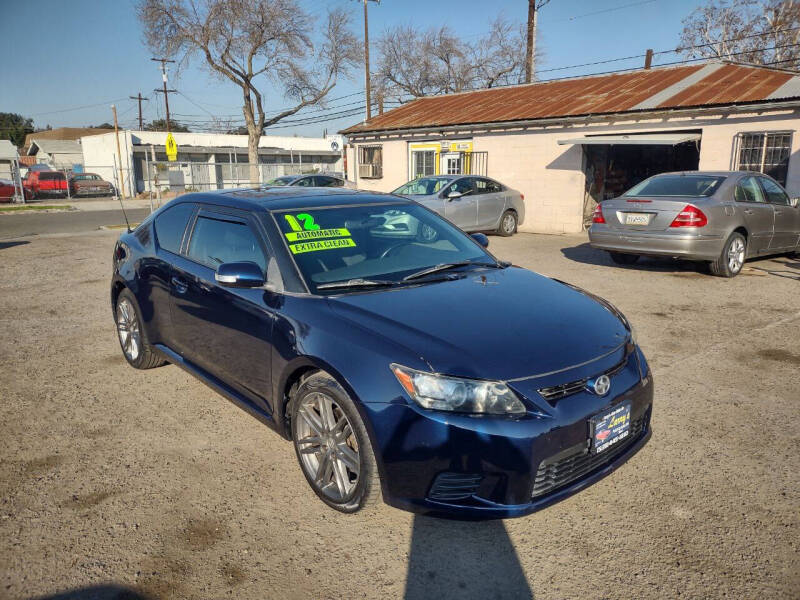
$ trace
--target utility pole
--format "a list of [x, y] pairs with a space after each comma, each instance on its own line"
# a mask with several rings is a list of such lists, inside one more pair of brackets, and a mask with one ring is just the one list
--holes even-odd
[[538, 16], [538, 11], [551, 0], [528, 0], [527, 42], [525, 72], [525, 83], [531, 83], [535, 74], [534, 67], [534, 62], [536, 42], [536, 35]]
[[117, 150], [117, 155], [119, 158], [119, 175], [120, 175], [118, 188], [119, 188], [118, 192], [124, 199], [125, 194], [123, 170], [120, 141], [119, 142], [118, 125], [116, 105], [111, 105], [113, 116]]
[[379, 4], [381, 0], [363, 0], [364, 20], [364, 44], [365, 66], [365, 80], [366, 102], [366, 118], [368, 121], [371, 117], [371, 101], [370, 78], [369, 55], [368, 19], [368, 1], [372, 1]]
[[[167, 70], [166, 63], [173, 63], [176, 61], [163, 58], [151, 58], [152, 61], [159, 62], [161, 63], [161, 67], [163, 86], [163, 91], [165, 99], [166, 117], [166, 126], [168, 134], [171, 131], [171, 127], [169, 110], [168, 97], [168, 92], [176, 92], [176, 90], [169, 90], [167, 87]], [[156, 89], [155, 92], [159, 93], [162, 91]]]
[[137, 97], [129, 96], [130, 99], [138, 100], [138, 110], [139, 130], [142, 131], [143, 129], [142, 105], [142, 100], [149, 100], [148, 98], [142, 97], [141, 92], [138, 92]]

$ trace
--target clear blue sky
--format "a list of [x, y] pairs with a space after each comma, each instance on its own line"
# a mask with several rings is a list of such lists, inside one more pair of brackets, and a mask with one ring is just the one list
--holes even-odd
[[[122, 126], [135, 127], [137, 113], [136, 102], [127, 98], [140, 91], [151, 100], [143, 108], [146, 121], [163, 115], [163, 97], [152, 92], [162, 83], [156, 64], [150, 61], [151, 54], [143, 43], [132, 0], [39, 0], [35, 2], [2, 1], [3, 24], [0, 39], [0, 112], [16, 112], [33, 118], [36, 126], [77, 126], [94, 125], [111, 120], [110, 101], [116, 102]], [[645, 53], [646, 48], [664, 50], [677, 47], [683, 18], [690, 13], [700, 0], [553, 0], [540, 12], [538, 45], [545, 54], [536, 69], [547, 69]], [[498, 13], [523, 24], [527, 15], [527, 0], [384, 0], [378, 5], [370, 3], [370, 35], [375, 40], [388, 25], [411, 24], [423, 27], [445, 24], [460, 35], [473, 37], [482, 34]], [[234, 85], [211, 77], [198, 59], [169, 83], [186, 96], [170, 94], [170, 109], [177, 120], [210, 118], [208, 113], [241, 116], [240, 94]], [[354, 28], [360, 34], [363, 27], [361, 2], [356, 0], [300, 0], [310, 12], [323, 18], [326, 6], [341, 5], [352, 11]], [[319, 124], [269, 130], [278, 135], [320, 135], [326, 127], [330, 133], [357, 122], [360, 117], [349, 117]], [[640, 65], [643, 59], [605, 65], [542, 73], [541, 78], [569, 76]], [[363, 91], [363, 71], [356, 71], [352, 79], [340, 82], [330, 95], [335, 98]], [[280, 93], [270, 89], [265, 80], [267, 110], [275, 110], [290, 104]], [[358, 97], [331, 102], [331, 112], [349, 108], [345, 105]], [[677, 60], [676, 54], [659, 56], [655, 63]]]

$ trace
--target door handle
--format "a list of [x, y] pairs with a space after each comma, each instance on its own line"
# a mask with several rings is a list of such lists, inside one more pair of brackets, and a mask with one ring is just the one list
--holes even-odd
[[171, 277], [171, 283], [177, 293], [182, 294], [186, 292], [188, 288], [188, 284], [183, 280], [177, 277]]
[[774, 214], [778, 215], [782, 214], [782, 211], [778, 210], [776, 210], [775, 209]]
[[753, 210], [749, 209], [745, 209], [742, 211], [746, 214], [753, 214]]

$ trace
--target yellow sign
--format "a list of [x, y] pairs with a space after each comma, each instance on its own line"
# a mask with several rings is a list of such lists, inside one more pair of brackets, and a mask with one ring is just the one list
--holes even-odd
[[326, 229], [285, 233], [285, 235], [288, 241], [292, 242], [317, 239], [321, 238], [340, 237], [348, 237], [351, 235], [348, 229], [344, 228], [335, 228], [333, 229]]
[[172, 133], [168, 133], [165, 144], [166, 152], [167, 157], [169, 161], [177, 161], [178, 147], [176, 141]]
[[293, 254], [324, 250], [351, 247], [355, 247], [356, 245], [352, 238], [344, 238], [342, 239], [336, 239], [319, 241], [315, 241], [295, 244], [291, 244], [289, 247]]

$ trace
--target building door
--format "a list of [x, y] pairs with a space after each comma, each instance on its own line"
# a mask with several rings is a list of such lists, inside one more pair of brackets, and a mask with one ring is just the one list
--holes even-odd
[[451, 152], [449, 153], [442, 153], [441, 158], [442, 163], [441, 168], [442, 174], [453, 175], [462, 174], [462, 154], [458, 152]]

